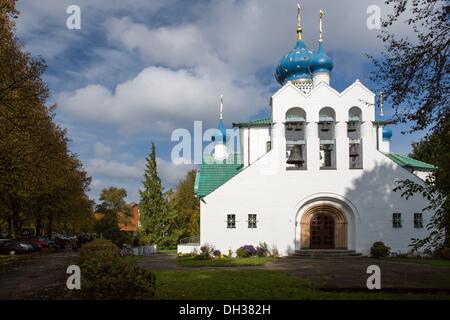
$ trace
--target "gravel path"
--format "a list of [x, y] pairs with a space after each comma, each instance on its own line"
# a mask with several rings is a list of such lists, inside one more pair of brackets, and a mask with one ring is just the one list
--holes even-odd
[[66, 270], [68, 266], [77, 262], [78, 253], [74, 252], [64, 252], [60, 253], [53, 253], [35, 254], [27, 256], [20, 256], [18, 259], [0, 264], [0, 300], [11, 299], [46, 299], [58, 297], [64, 291], [67, 277]]

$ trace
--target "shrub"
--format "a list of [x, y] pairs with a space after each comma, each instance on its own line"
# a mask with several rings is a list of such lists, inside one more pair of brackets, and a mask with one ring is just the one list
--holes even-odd
[[278, 249], [275, 247], [273, 247], [272, 250], [271, 255], [270, 253], [271, 257], [275, 258], [279, 258], [280, 256]]
[[257, 250], [251, 245], [245, 245], [237, 249], [236, 253], [237, 257], [244, 258], [250, 257], [256, 255]]
[[204, 259], [210, 259], [212, 256], [214, 251], [214, 247], [212, 245], [208, 244], [204, 244], [204, 245], [200, 247], [200, 252], [199, 254], [195, 256], [195, 259], [203, 260]]
[[443, 248], [436, 249], [433, 253], [433, 258], [442, 259], [450, 260], [450, 248], [449, 248], [441, 247]]
[[270, 253], [269, 248], [268, 250], [268, 245], [264, 242], [262, 243], [260, 242], [256, 249], [256, 255], [259, 257], [267, 257]]
[[114, 243], [109, 240], [95, 240], [83, 245], [80, 251], [80, 259], [82, 263], [85, 260], [94, 258], [95, 259], [112, 259], [120, 256], [120, 251], [118, 247]]
[[147, 270], [142, 270], [136, 267], [136, 260], [127, 258], [120, 257], [118, 253], [118, 249], [111, 241], [101, 240], [96, 240], [84, 246], [83, 246], [80, 252], [80, 266], [82, 273], [82, 277], [81, 290], [77, 290], [76, 294], [78, 298], [91, 300], [104, 299], [149, 299], [153, 297], [155, 293], [155, 278], [153, 273]]
[[219, 258], [221, 255], [221, 251], [219, 250], [214, 250], [213, 252], [213, 256], [217, 258]]
[[381, 258], [389, 256], [390, 252], [390, 247], [384, 246], [386, 245], [382, 242], [376, 242], [372, 245], [371, 250], [371, 256], [375, 258]]

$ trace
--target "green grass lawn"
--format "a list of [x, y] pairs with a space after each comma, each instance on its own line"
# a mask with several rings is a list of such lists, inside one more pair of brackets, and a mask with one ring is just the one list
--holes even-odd
[[197, 260], [191, 257], [177, 257], [177, 263], [184, 267], [226, 267], [249, 266], [260, 266], [268, 262], [274, 261], [274, 258], [269, 257], [265, 257], [235, 258], [211, 259], [205, 260]]
[[393, 261], [406, 262], [410, 263], [425, 264], [440, 267], [450, 267], [450, 260], [439, 259], [425, 258], [418, 258], [406, 257], [404, 258], [388, 258], [388, 260]]
[[323, 292], [313, 287], [307, 280], [278, 271], [266, 270], [179, 270], [175, 271], [155, 271], [156, 279], [156, 294], [155, 299], [169, 300], [174, 299], [216, 300], [229, 299], [290, 299], [301, 300], [339, 299], [450, 299], [450, 295], [424, 294], [363, 293], [333, 292]]
[[157, 253], [172, 253], [176, 254], [177, 252], [177, 250], [175, 249], [162, 249], [157, 251], [159, 252]]

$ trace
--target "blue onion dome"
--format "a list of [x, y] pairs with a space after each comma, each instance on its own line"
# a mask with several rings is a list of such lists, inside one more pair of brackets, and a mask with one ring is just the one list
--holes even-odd
[[218, 131], [219, 129], [220, 135], [214, 140], [221, 141], [225, 144], [226, 144], [227, 139], [226, 132], [226, 128], [224, 124], [222, 119], [221, 118], [218, 127]]
[[328, 72], [329, 74], [333, 68], [333, 63], [332, 59], [325, 53], [322, 40], [321, 42], [320, 40], [318, 49], [316, 53], [312, 56], [311, 61], [310, 69], [312, 73], [323, 72]]
[[313, 53], [306, 45], [302, 40], [298, 40], [294, 49], [289, 52], [282, 58], [280, 60], [275, 73], [275, 77], [278, 83], [284, 85], [288, 81], [292, 81], [297, 80], [306, 79], [310, 80], [312, 78], [310, 70], [310, 63]]
[[392, 129], [390, 127], [386, 126], [384, 126], [382, 130], [382, 134], [383, 140], [391, 140], [392, 134]]

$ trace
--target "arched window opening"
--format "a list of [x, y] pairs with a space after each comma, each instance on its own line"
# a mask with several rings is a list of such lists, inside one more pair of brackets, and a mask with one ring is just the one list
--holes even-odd
[[290, 109], [286, 112], [285, 123], [286, 152], [286, 168], [289, 170], [305, 170], [307, 167], [305, 135], [306, 112], [300, 108], [296, 107]]
[[321, 169], [336, 169], [336, 159], [335, 136], [335, 111], [329, 107], [325, 107], [320, 110], [319, 115], [319, 129], [320, 151], [320, 157]]
[[349, 141], [349, 169], [362, 169], [362, 146], [361, 133], [362, 113], [361, 109], [357, 107], [352, 107], [349, 111], [349, 120], [347, 126], [347, 134]]

